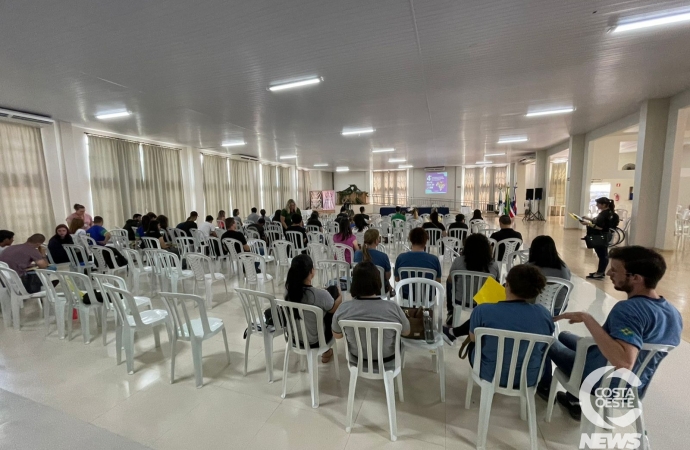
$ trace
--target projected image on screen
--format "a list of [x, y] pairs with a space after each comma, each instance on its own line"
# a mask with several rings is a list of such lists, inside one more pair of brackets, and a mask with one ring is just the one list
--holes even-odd
[[430, 172], [426, 174], [426, 183], [425, 194], [443, 194], [447, 193], [448, 179], [447, 172]]

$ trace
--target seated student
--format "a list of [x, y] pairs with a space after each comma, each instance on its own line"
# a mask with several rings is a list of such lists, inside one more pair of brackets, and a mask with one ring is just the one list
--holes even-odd
[[[677, 346], [681, 343], [682, 318], [677, 309], [656, 292], [656, 286], [667, 270], [664, 258], [656, 251], [639, 246], [613, 248], [609, 253], [610, 265], [607, 273], [615, 289], [627, 293], [627, 299], [616, 303], [602, 327], [588, 312], [565, 312], [553, 320], [567, 320], [571, 323], [584, 323], [597, 345], [591, 348], [587, 354], [582, 380], [596, 369], [606, 366], [608, 361], [617, 368], [625, 368], [634, 372], [638, 368], [640, 350], [643, 344], [661, 344]], [[552, 377], [550, 360], [568, 376], [571, 372], [574, 364], [576, 344], [580, 337], [568, 332], [561, 332], [548, 354], [546, 367], [537, 392], [543, 398], [548, 398]], [[640, 377], [641, 384], [638, 388], [640, 398], [644, 398], [649, 382], [666, 354], [661, 352], [652, 359]], [[556, 396], [558, 403], [565, 407], [573, 418], [579, 420], [581, 412], [577, 398], [565, 392], [559, 392]]]
[[354, 224], [353, 231], [356, 232], [364, 232], [368, 230], [368, 224], [363, 215], [359, 214], [358, 214], [356, 215], [355, 215], [353, 220]]
[[290, 225], [285, 230], [285, 232], [292, 231], [296, 231], [301, 233], [303, 237], [303, 242], [306, 249], [307, 240], [306, 229], [303, 227], [302, 216], [296, 213], [291, 216]]
[[205, 222], [198, 226], [198, 230], [207, 238], [212, 236], [213, 237], [217, 237], [213, 223], [214, 219], [210, 214], [205, 217]]
[[[235, 250], [239, 255], [242, 251], [249, 252], [250, 248], [247, 242], [246, 238], [243, 233], [239, 232], [237, 229], [238, 226], [236, 221], [232, 217], [225, 220], [225, 228], [226, 230], [221, 237], [221, 242], [225, 239], [233, 239], [239, 241], [242, 245], [235, 243]], [[225, 252], [226, 254], [229, 250], [224, 247]]]
[[319, 219], [319, 215], [318, 211], [312, 211], [311, 215], [307, 222], [307, 226], [308, 225], [318, 226], [320, 232], [323, 232], [323, 227], [322, 223]]
[[220, 210], [217, 215], [216, 220], [216, 227], [223, 229], [225, 228], [225, 224], [226, 214], [224, 210]]
[[251, 224], [246, 228], [248, 228], [256, 231], [259, 235], [260, 239], [266, 242], [267, 242], [267, 239], [265, 233], [265, 221], [263, 217], [260, 217], [257, 222], [258, 223]]
[[66, 251], [63, 246], [66, 244], [72, 245], [74, 242], [67, 226], [63, 224], [56, 227], [54, 236], [49, 240], [48, 249], [54, 263], [57, 264], [69, 263], [70, 261]]
[[358, 249], [359, 251], [359, 245], [354, 234], [347, 218], [342, 218], [338, 220], [339, 228], [339, 232], [333, 235], [332, 239], [334, 244], [336, 243], [345, 245], [353, 249], [351, 253], [346, 251], [344, 255], [345, 261], [351, 264], [352, 262], [351, 258]]
[[[436, 274], [434, 281], [441, 282], [442, 272], [442, 267], [438, 257], [425, 252], [428, 235], [426, 231], [422, 228], [413, 228], [409, 234], [409, 239], [411, 243], [411, 250], [408, 252], [400, 253], [396, 259], [394, 271], [395, 281], [401, 281], [400, 270], [406, 268], [423, 268], [435, 270]], [[403, 297], [407, 298], [408, 291], [407, 286], [403, 286]]]
[[[534, 237], [529, 250], [529, 259], [527, 264], [533, 265], [539, 269], [545, 277], [555, 277], [570, 281], [571, 277], [571, 273], [569, 269], [559, 256], [554, 240], [550, 236], [544, 235]], [[554, 304], [554, 315], [559, 315], [565, 299], [566, 293], [564, 288], [559, 293]]]
[[123, 229], [127, 231], [128, 235], [128, 239], [131, 241], [135, 241], [136, 237], [134, 230], [134, 228], [139, 228], [141, 225], [142, 214], [134, 214], [132, 218], [127, 220], [123, 226]]
[[[535, 298], [539, 295], [546, 285], [545, 277], [535, 267], [527, 265], [519, 265], [512, 268], [505, 279], [506, 300], [495, 304], [482, 304], [473, 309], [469, 322], [469, 340], [475, 342], [474, 332], [476, 328], [488, 328], [549, 336], [553, 334], [555, 327], [550, 314], [543, 306], [535, 303]], [[482, 343], [481, 367], [480, 376], [483, 380], [492, 381], [496, 370], [498, 343], [495, 338], [487, 337]], [[527, 386], [535, 386], [539, 381], [539, 371], [545, 346], [539, 343], [533, 351], [527, 366]], [[513, 347], [512, 342], [506, 342], [500, 381], [500, 386], [507, 386], [508, 375]], [[471, 346], [470, 365], [474, 363], [474, 346]], [[523, 362], [519, 360], [516, 370], [520, 373]], [[518, 387], [520, 382], [519, 377], [515, 377], [514, 387]], [[517, 353], [524, 357], [526, 346]]]
[[481, 210], [477, 209], [476, 208], [473, 212], [473, 215], [469, 222], [471, 222], [474, 220], [484, 220], [481, 213]]
[[271, 222], [281, 223], [281, 210], [279, 209], [277, 209], [274, 214], [274, 215], [271, 220]]
[[198, 213], [196, 211], [192, 211], [186, 221], [181, 223], [175, 227], [184, 231], [188, 237], [192, 237], [191, 232], [191, 228], [198, 228], [196, 221], [198, 217]]
[[457, 214], [455, 217], [455, 222], [454, 222], [448, 226], [448, 232], [452, 229], [463, 229], [468, 230], [468, 226], [465, 222], [465, 218], [464, 214]]
[[6, 230], [0, 230], [0, 254], [13, 243], [14, 238], [14, 234], [12, 231]]
[[[500, 230], [492, 234], [489, 238], [496, 240], [498, 244], [499, 242], [505, 239], [512, 238], [516, 238], [522, 240], [522, 234], [516, 231], [512, 227], [512, 219], [507, 215], [503, 215], [499, 217], [499, 222]], [[497, 256], [497, 260], [500, 261], [503, 259], [503, 255], [505, 250], [505, 246], [499, 245], [499, 252]], [[518, 250], [519, 246], [515, 249]]]
[[242, 227], [243, 226], [243, 222], [240, 216], [240, 210], [238, 209], [233, 209], [233, 213], [232, 211], [233, 217], [236, 222], [238, 227]]
[[[301, 254], [293, 258], [290, 269], [288, 271], [285, 284], [286, 290], [285, 300], [292, 302], [316, 306], [324, 310], [323, 326], [326, 343], [330, 341], [333, 337], [332, 327], [333, 315], [338, 309], [342, 302], [342, 296], [338, 286], [332, 286], [330, 290], [315, 288], [311, 285], [316, 272], [313, 262], [307, 254]], [[310, 347], [318, 347], [319, 343], [316, 316], [305, 312], [305, 316], [297, 322], [299, 328], [303, 322], [306, 327], [306, 332]], [[333, 350], [331, 349], [322, 355], [322, 362], [327, 363], [333, 358]], [[299, 334], [301, 335], [301, 328]]]
[[251, 222], [257, 223], [260, 217], [261, 216], [257, 213], [257, 209], [256, 207], [252, 207], [251, 209], [251, 213], [247, 218], [248, 221], [253, 221]]
[[70, 233], [73, 237], [76, 236], [86, 235], [86, 231], [84, 229], [83, 224], [83, 220], [79, 218], [73, 218], [69, 225], [69, 229]]
[[391, 276], [391, 266], [389, 258], [387, 254], [378, 250], [377, 247], [381, 242], [381, 238], [378, 230], [374, 229], [368, 229], [364, 235], [364, 241], [361, 247], [361, 250], [356, 251], [354, 255], [354, 263], [369, 262], [384, 269], [384, 276], [386, 292], [391, 292], [392, 288], [389, 281]]
[[406, 219], [405, 215], [402, 213], [401, 208], [400, 206], [396, 206], [395, 209], [395, 213], [391, 218], [391, 222], [395, 220], [400, 220], [405, 221]]
[[[27, 239], [27, 243], [9, 246], [0, 254], [0, 262], [6, 263], [10, 269], [16, 271], [28, 293], [32, 294], [42, 290], [42, 284], [38, 276], [32, 271], [27, 271], [34, 263], [39, 269], [44, 269], [48, 267], [48, 262], [45, 256], [45, 249], [41, 246], [45, 241], [45, 236], [41, 234], [34, 234]], [[82, 219], [73, 219], [72, 223], [78, 220], [83, 223]]]
[[[463, 270], [487, 273], [498, 279], [500, 270], [498, 264], [493, 259], [493, 254], [488, 239], [485, 235], [479, 234], [473, 234], [467, 237], [462, 254], [455, 258], [450, 268], [449, 274], [457, 270]], [[452, 277], [449, 275], [446, 282], [447, 302], [447, 324], [452, 324], [454, 307], [452, 301]], [[463, 295], [464, 289], [463, 279], [459, 277], [456, 281], [456, 295]], [[451, 345], [453, 340], [448, 343]], [[460, 301], [463, 299], [455, 299]]]
[[264, 219], [265, 223], [267, 223], [272, 221], [271, 218], [266, 216], [266, 211], [265, 209], [261, 209], [260, 212], [260, 218]]
[[[339, 321], [344, 320], [353, 320], [398, 323], [402, 325], [401, 336], [407, 336], [410, 332], [410, 324], [401, 307], [395, 302], [380, 298], [381, 284], [378, 270], [372, 262], [366, 261], [357, 265], [353, 270], [352, 284], [350, 290], [353, 300], [342, 303], [333, 316], [332, 323], [333, 336], [337, 339], [342, 339], [345, 333], [352, 361], [357, 361], [358, 353], [357, 339], [352, 329], [345, 329], [344, 334]], [[381, 359], [384, 363], [394, 361], [395, 347], [395, 333], [391, 331], [384, 331], [383, 336], [382, 355], [372, 355], [374, 360]], [[368, 356], [364, 342], [362, 342], [363, 360], [366, 361]], [[377, 343], [372, 341], [372, 352], [377, 353]]]
[[370, 219], [369, 215], [365, 214], [365, 207], [363, 206], [362, 205], [359, 209], [360, 213], [358, 214], [360, 215], [364, 218], [367, 223], [371, 220]]
[[103, 218], [100, 216], [95, 216], [93, 219], [93, 225], [86, 230], [86, 234], [90, 237], [95, 240], [97, 244], [103, 246], [107, 244], [110, 239], [110, 234], [103, 226]]

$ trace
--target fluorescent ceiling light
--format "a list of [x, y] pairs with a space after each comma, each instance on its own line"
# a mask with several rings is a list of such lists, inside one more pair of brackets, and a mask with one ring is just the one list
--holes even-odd
[[130, 116], [132, 112], [124, 110], [126, 111], [119, 111], [100, 114], [96, 115], [97, 120], [98, 119], [109, 119]]
[[406, 162], [406, 158], [392, 158], [387, 161], [390, 163], [397, 163]]
[[486, 157], [499, 156], [503, 156], [507, 154], [504, 152], [500, 152], [502, 153], [495, 153], [487, 154], [483, 155]]
[[229, 147], [242, 146], [246, 145], [246, 142], [242, 140], [243, 141], [226, 141], [221, 144], [224, 147]]
[[316, 84], [320, 83], [323, 79], [318, 77], [317, 78], [313, 78], [299, 81], [275, 85], [268, 88], [268, 90], [274, 92], [294, 88]]
[[507, 137], [503, 138], [499, 138], [498, 144], [515, 143], [525, 142], [528, 141], [528, 137]]
[[476, 161], [475, 164], [492, 164], [492, 162], [490, 161], [485, 160], [483, 161]]
[[413, 168], [413, 165], [399, 165], [398, 168], [402, 169], [406, 169]]
[[552, 115], [565, 114], [573, 112], [576, 108], [570, 107], [566, 108], [556, 109], [531, 112], [530, 112], [526, 114], [526, 117], [534, 117], [539, 116]]
[[278, 158], [282, 160], [287, 159], [293, 159], [297, 158], [297, 155], [283, 155]]
[[686, 12], [686, 13], [672, 15], [650, 19], [641, 20], [617, 25], [610, 31], [613, 33], [628, 31], [672, 24], [690, 21], [690, 13]]
[[375, 129], [371, 127], [367, 127], [369, 128], [353, 129], [349, 129], [346, 131], [344, 130], [340, 133], [344, 136], [357, 135], [369, 133], [374, 133]]
[[330, 165], [327, 163], [317, 163], [319, 164], [314, 164], [314, 167], [326, 167]]
[[349, 171], [349, 167], [345, 166], [338, 166], [340, 167], [336, 167], [336, 172], [345, 172]]
[[393, 152], [396, 150], [393, 148], [383, 148], [379, 149], [372, 149], [372, 153], [382, 153], [389, 152]]

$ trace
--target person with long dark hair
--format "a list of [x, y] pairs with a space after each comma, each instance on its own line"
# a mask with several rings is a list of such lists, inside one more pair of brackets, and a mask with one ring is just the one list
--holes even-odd
[[368, 230], [368, 225], [363, 215], [362, 214], [358, 214], [354, 216], [354, 226], [355, 232], [364, 232]]
[[273, 219], [272, 217], [271, 222], [276, 222], [280, 223], [281, 211], [280, 209], [277, 209], [274, 214]]
[[[495, 279], [499, 279], [499, 266], [495, 260], [494, 262], [492, 249], [487, 237], [482, 234], [472, 234], [466, 239], [462, 254], [455, 258], [450, 269], [451, 273], [456, 270], [462, 270], [486, 273], [492, 275]], [[452, 279], [450, 274], [446, 282], [447, 290], [447, 323], [452, 324], [454, 306], [452, 300]], [[462, 278], [458, 279], [455, 287], [458, 294], [464, 292]]]
[[475, 220], [484, 220], [481, 213], [481, 210], [477, 209], [476, 208], [473, 212], [473, 215], [470, 221]]
[[73, 245], [74, 243], [68, 227], [64, 224], [61, 224], [56, 227], [54, 236], [50, 238], [48, 245], [48, 249], [55, 264], [70, 263], [66, 250], [62, 246], [66, 244]]
[[607, 266], [609, 262], [608, 249], [608, 241], [611, 237], [610, 230], [616, 226], [614, 223], [614, 217], [615, 204], [613, 200], [606, 197], [596, 198], [596, 205], [600, 213], [594, 219], [584, 218], [580, 223], [587, 226], [587, 235], [596, 234], [603, 235], [608, 238], [606, 245], [598, 246], [593, 248], [599, 259], [597, 271], [589, 274], [586, 278], [591, 279], [604, 279]]
[[[359, 245], [356, 239], [356, 236], [354, 235], [350, 226], [350, 222], [348, 218], [343, 217], [337, 221], [339, 228], [339, 232], [333, 236], [333, 243], [338, 243], [343, 244], [352, 248], [353, 250], [352, 254], [360, 249]], [[345, 258], [346, 262], [350, 263], [352, 262], [351, 257], [349, 252], [345, 252]]]
[[[545, 235], [534, 237], [529, 250], [529, 259], [527, 264], [533, 265], [538, 268], [545, 277], [552, 277], [561, 278], [569, 281], [571, 278], [571, 272], [563, 260], [559, 256], [554, 240], [549, 236]], [[567, 292], [563, 289], [558, 295], [554, 304], [554, 315], [560, 314]]]
[[[325, 338], [327, 343], [333, 338], [332, 325], [333, 315], [342, 302], [342, 296], [338, 286], [331, 286], [329, 290], [315, 288], [311, 285], [316, 272], [313, 262], [308, 255], [300, 254], [293, 259], [287, 274], [285, 286], [286, 290], [285, 300], [292, 302], [316, 306], [324, 310], [323, 325]], [[310, 347], [314, 348], [319, 346], [317, 318], [313, 314], [305, 313], [305, 317], [298, 321], [298, 328], [302, 322], [306, 328], [306, 332]], [[326, 363], [330, 361], [333, 356], [333, 350], [331, 349], [322, 355], [322, 362]]]
[[384, 269], [384, 277], [386, 292], [391, 292], [392, 288], [389, 281], [391, 276], [392, 271], [389, 256], [385, 253], [377, 249], [377, 248], [381, 241], [380, 233], [377, 229], [373, 228], [366, 231], [364, 235], [364, 241], [361, 247], [361, 250], [355, 252], [354, 257], [354, 263], [370, 262]]

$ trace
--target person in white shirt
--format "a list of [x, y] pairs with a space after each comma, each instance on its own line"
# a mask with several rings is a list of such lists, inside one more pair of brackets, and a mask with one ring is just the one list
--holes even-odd
[[198, 230], [203, 233], [204, 237], [217, 237], [215, 232], [213, 223], [214, 219], [212, 215], [207, 215], [204, 222], [198, 226]]
[[247, 218], [248, 221], [252, 221], [254, 223], [258, 223], [258, 221], [261, 216], [258, 214], [257, 213], [257, 209], [258, 208], [255, 207], [251, 208], [251, 213]]

